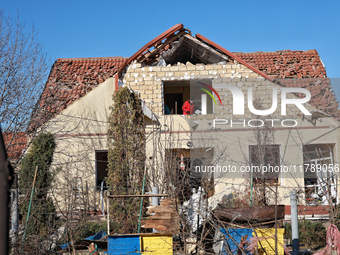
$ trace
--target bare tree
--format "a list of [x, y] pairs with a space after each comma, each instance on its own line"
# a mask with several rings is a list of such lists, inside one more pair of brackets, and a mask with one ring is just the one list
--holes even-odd
[[[3, 10], [0, 10], [0, 123], [5, 132], [17, 133], [19, 131], [25, 131], [35, 105], [42, 90], [43, 85], [48, 67], [46, 56], [43, 52], [42, 45], [37, 39], [38, 32], [33, 25], [29, 31], [24, 24], [19, 22], [19, 15], [15, 20], [5, 15]], [[10, 146], [15, 139], [15, 134], [11, 140], [6, 146]]]

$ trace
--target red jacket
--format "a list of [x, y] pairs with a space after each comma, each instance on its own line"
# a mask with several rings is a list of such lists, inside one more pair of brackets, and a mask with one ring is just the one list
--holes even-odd
[[186, 100], [188, 101], [185, 101], [182, 107], [183, 113], [183, 115], [192, 114], [194, 113], [194, 103], [190, 104], [190, 102], [189, 102], [190, 100]]

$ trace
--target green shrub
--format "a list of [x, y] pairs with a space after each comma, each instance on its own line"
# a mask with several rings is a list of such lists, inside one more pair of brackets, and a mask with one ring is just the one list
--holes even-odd
[[[327, 230], [326, 229], [322, 224], [322, 222], [318, 221], [305, 220], [301, 220], [298, 224], [299, 230], [299, 240], [300, 244], [305, 244], [307, 248], [309, 248], [313, 250], [323, 247], [326, 245], [326, 234]], [[284, 227], [285, 227], [285, 231], [284, 238], [287, 239], [292, 239], [291, 224], [287, 223]]]
[[[145, 149], [144, 144], [145, 140], [144, 125], [142, 106], [142, 102], [139, 98], [137, 93], [132, 92], [129, 88], [125, 87], [114, 93], [114, 106], [110, 108], [111, 112], [109, 117], [108, 138], [108, 175], [105, 180], [107, 181], [109, 191], [113, 194], [118, 195], [133, 195], [140, 194], [142, 190], [143, 178], [145, 166], [144, 164], [145, 158]], [[140, 198], [124, 198], [120, 199], [114, 199], [110, 201], [110, 215], [114, 222], [120, 222], [114, 226], [113, 231], [117, 233], [136, 233], [138, 224], [138, 214], [140, 206]]]
[[55, 208], [51, 199], [48, 195], [49, 190], [55, 174], [49, 169], [52, 162], [54, 150], [56, 146], [53, 135], [49, 133], [40, 133], [32, 142], [31, 146], [28, 153], [23, 159], [21, 163], [21, 168], [19, 174], [19, 183], [18, 183], [21, 195], [25, 195], [25, 196], [20, 203], [21, 204], [19, 208], [25, 222], [27, 217], [33, 181], [34, 179], [36, 167], [38, 167], [30, 215], [27, 230], [27, 235], [38, 235], [43, 238], [48, 232], [52, 231], [55, 223]]

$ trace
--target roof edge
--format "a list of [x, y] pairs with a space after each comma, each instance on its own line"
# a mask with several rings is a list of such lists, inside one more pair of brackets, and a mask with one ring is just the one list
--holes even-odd
[[154, 46], [155, 43], [162, 40], [166, 38], [170, 35], [178, 31], [184, 27], [185, 26], [181, 23], [175, 25], [158, 36], [146, 44], [134, 54], [129, 58], [127, 59], [123, 65], [119, 68], [117, 73], [119, 74], [123, 69], [133, 61], [141, 54], [151, 47]]
[[93, 60], [102, 59], [128, 59], [128, 57], [116, 56], [114, 57], [88, 57], [72, 58], [57, 58], [56, 62], [57, 61], [66, 60], [90, 60], [95, 59]]
[[287, 49], [285, 50], [268, 51], [261, 51], [245, 52], [231, 52], [234, 54], [258, 54], [275, 53], [294, 53], [301, 52], [299, 53], [304, 52], [302, 53], [314, 52], [318, 54], [316, 50], [317, 49], [301, 50], [293, 50]]

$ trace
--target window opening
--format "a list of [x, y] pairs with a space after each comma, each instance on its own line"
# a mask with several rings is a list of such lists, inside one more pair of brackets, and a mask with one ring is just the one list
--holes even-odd
[[107, 175], [108, 155], [107, 157], [108, 152], [106, 151], [97, 151], [95, 152], [96, 162], [96, 188], [99, 189], [101, 188], [101, 183], [103, 182], [104, 189], [107, 189], [105, 179], [107, 176]]
[[304, 166], [304, 179], [306, 199], [306, 203], [311, 205], [315, 204], [327, 205], [331, 203], [335, 204], [337, 200], [336, 176], [335, 174], [333, 160], [333, 152], [334, 144], [315, 144], [313, 145], [308, 145], [304, 146], [303, 152]]

